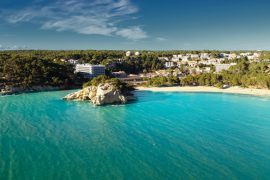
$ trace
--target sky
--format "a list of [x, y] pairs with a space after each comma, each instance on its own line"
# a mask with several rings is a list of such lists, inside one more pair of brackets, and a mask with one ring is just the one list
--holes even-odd
[[159, 50], [234, 50], [270, 50], [270, 15], [269, 11], [270, 5], [270, 0], [0, 0], [0, 49], [50, 49], [57, 50], [86, 49]]

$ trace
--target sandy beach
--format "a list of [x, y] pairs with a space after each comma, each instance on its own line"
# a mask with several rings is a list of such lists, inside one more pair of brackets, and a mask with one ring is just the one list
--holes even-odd
[[135, 89], [144, 91], [163, 92], [207, 92], [220, 93], [239, 94], [247, 95], [260, 96], [269, 96], [270, 98], [270, 90], [266, 89], [257, 89], [247, 88], [235, 87], [231, 87], [227, 89], [221, 89], [214, 87], [199, 86], [191, 87], [183, 87], [178, 86], [174, 87], [138, 87]]

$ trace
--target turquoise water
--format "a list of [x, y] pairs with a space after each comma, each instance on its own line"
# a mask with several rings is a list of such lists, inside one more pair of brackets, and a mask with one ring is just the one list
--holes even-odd
[[0, 97], [0, 179], [52, 180], [73, 179], [77, 180], [84, 179], [199, 179], [269, 179], [270, 171], [270, 99], [236, 95], [192, 93], [163, 93], [137, 92], [138, 102], [121, 106], [94, 107], [90, 104], [82, 102], [67, 102], [60, 100], [68, 91], [59, 92], [48, 92]]

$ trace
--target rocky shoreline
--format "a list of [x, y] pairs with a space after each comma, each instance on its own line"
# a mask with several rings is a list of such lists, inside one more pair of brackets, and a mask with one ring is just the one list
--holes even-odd
[[111, 83], [102, 83], [96, 86], [88, 86], [77, 92], [69, 94], [62, 99], [67, 100], [71, 100], [88, 101], [92, 102], [94, 105], [99, 106], [113, 104], [125, 104], [130, 101], [135, 99], [132, 93], [127, 93], [123, 94], [120, 90]]
[[28, 88], [16, 87], [6, 87], [2, 89], [0, 89], [0, 95], [9, 95], [25, 93], [39, 92], [46, 91], [53, 91], [66, 89], [64, 87], [60, 87], [44, 86], [35, 86], [33, 87]]

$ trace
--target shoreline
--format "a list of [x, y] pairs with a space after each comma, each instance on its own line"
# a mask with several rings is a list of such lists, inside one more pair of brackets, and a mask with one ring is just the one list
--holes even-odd
[[183, 86], [185, 87], [179, 86], [176, 86], [172, 87], [136, 87], [136, 90], [141, 91], [163, 92], [183, 92], [202, 93], [220, 93], [233, 94], [248, 95], [264, 97], [270, 97], [270, 90], [266, 89], [245, 88], [239, 87], [232, 87], [225, 89], [220, 89], [215, 87], [201, 86]]
[[[239, 87], [238, 86], [232, 87], [225, 89], [220, 89], [215, 87], [205, 86], [174, 86], [170, 87], [135, 87], [135, 91], [141, 91], [162, 92], [173, 92], [194, 93], [221, 93], [230, 94], [247, 95], [263, 97], [270, 97], [270, 90], [266, 89], [245, 88]], [[62, 91], [66, 91], [78, 89], [74, 87], [69, 89], [57, 88], [53, 89], [33, 90], [13, 92], [5, 92], [7, 93], [0, 92], [0, 96], [17, 95], [21, 94], [36, 93], [41, 92]]]
[[66, 91], [73, 90], [81, 88], [79, 87], [74, 86], [74, 87], [67, 88], [59, 87], [48, 87], [50, 88], [46, 87], [38, 88], [39, 89], [35, 88], [22, 90], [1, 91], [0, 89], [0, 96], [16, 95], [23, 94], [29, 94], [42, 92], [46, 92], [61, 91]]

